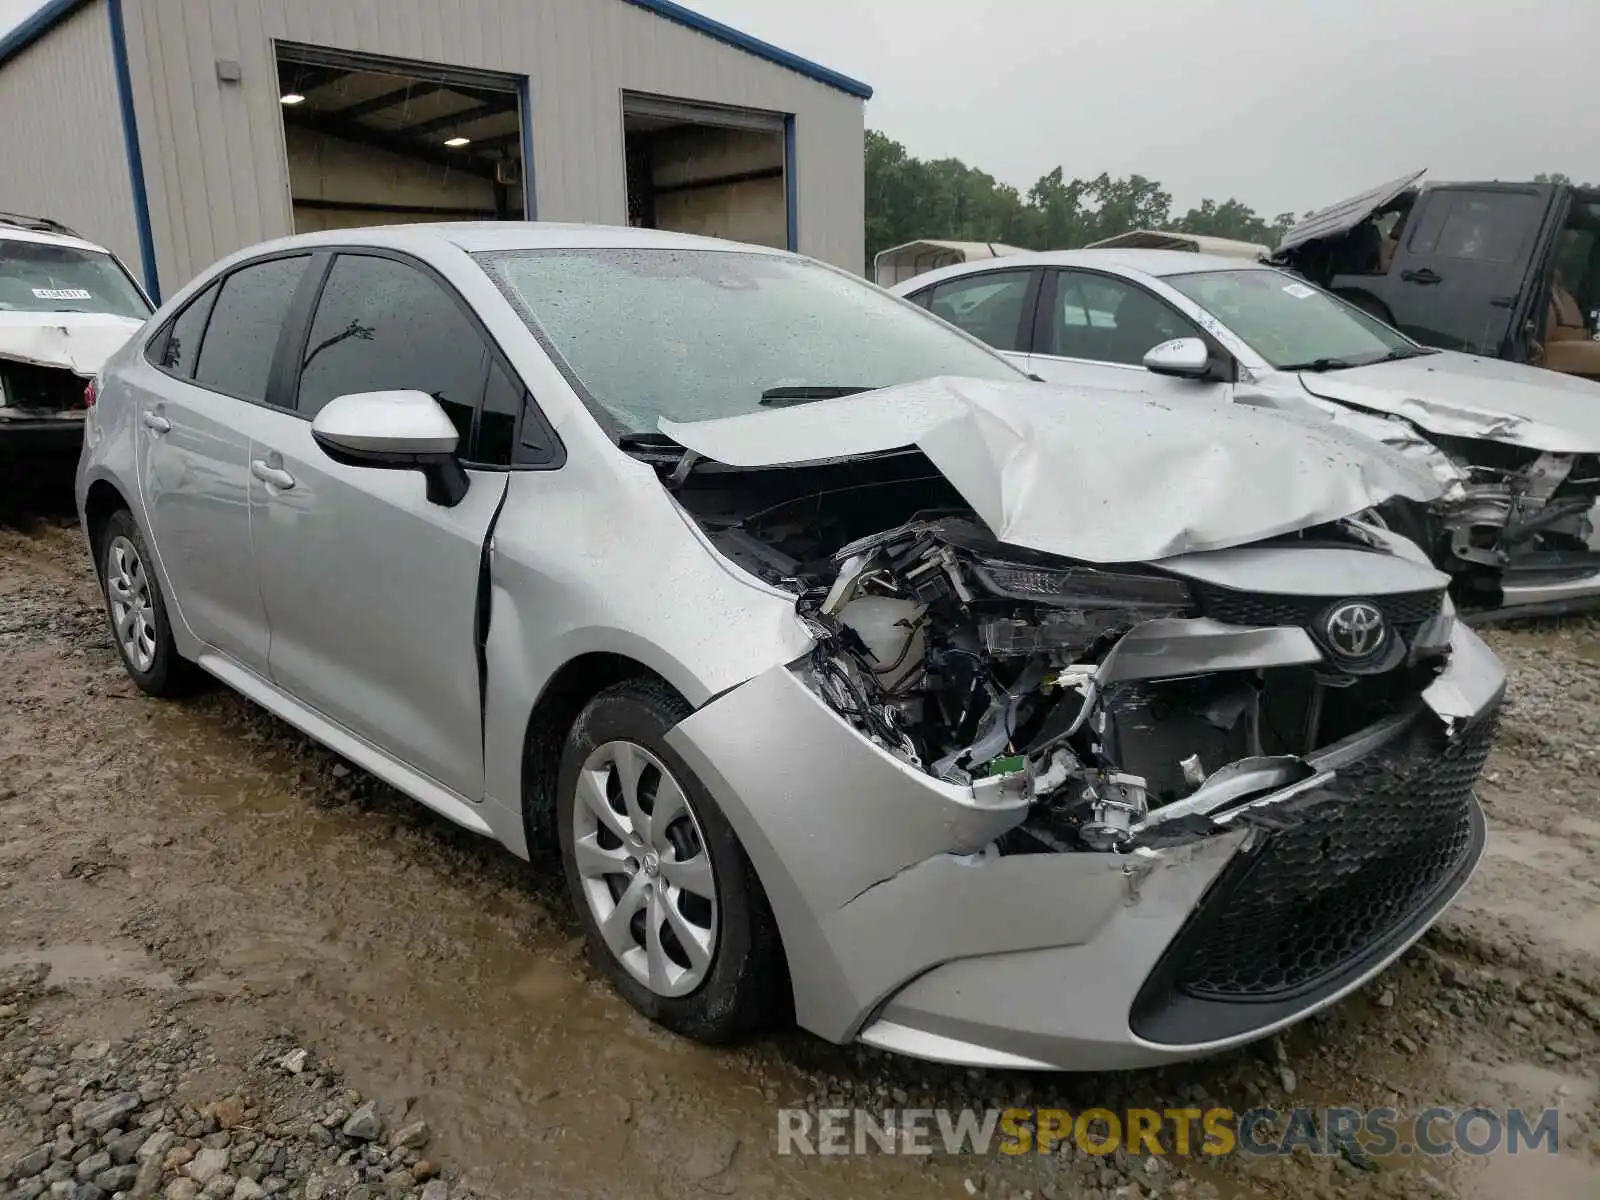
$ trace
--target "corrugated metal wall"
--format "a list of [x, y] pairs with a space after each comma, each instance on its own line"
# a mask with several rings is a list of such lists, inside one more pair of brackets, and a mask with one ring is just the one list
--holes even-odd
[[[168, 293], [219, 257], [251, 242], [291, 232], [291, 218], [272, 38], [532, 77], [535, 192], [540, 219], [626, 223], [626, 193], [620, 93], [623, 89], [795, 114], [800, 250], [858, 272], [863, 268], [864, 183], [862, 176], [862, 101], [617, 0], [143, 0], [127, 6], [128, 53], [163, 290]], [[242, 64], [242, 84], [218, 83], [215, 62], [232, 59]]]
[[112, 249], [139, 275], [139, 248], [106, 4], [103, 0], [80, 10], [0, 68], [0, 210], [53, 217]]

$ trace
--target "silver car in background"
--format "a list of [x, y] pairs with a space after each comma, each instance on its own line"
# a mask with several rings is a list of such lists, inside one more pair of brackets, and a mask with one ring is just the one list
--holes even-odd
[[1118, 1069], [1207, 1053], [1272, 1033], [1361, 986], [1419, 936], [1461, 889], [1483, 851], [1484, 819], [1471, 791], [1492, 739], [1505, 677], [1493, 654], [1454, 617], [1444, 578], [1413, 546], [1362, 517], [1397, 495], [1426, 502], [1439, 485], [1405, 460], [1324, 423], [1236, 407], [1195, 407], [1036, 384], [979, 342], [839, 270], [775, 251], [647, 231], [491, 223], [337, 231], [274, 242], [232, 256], [187, 285], [105, 369], [87, 423], [77, 492], [118, 651], [141, 689], [169, 697], [206, 671], [447, 818], [540, 862], [558, 857], [594, 961], [638, 1010], [681, 1034], [722, 1042], [789, 1014], [821, 1037], [973, 1066]]
[[1235, 258], [1172, 250], [1088, 249], [1019, 256], [932, 271], [892, 289], [999, 349], [1025, 370], [1051, 382], [1141, 392], [1183, 403], [1231, 403], [1315, 410], [1413, 458], [1440, 479], [1443, 493], [1426, 507], [1403, 501], [1386, 507], [1381, 519], [1428, 550], [1434, 562], [1451, 575], [1455, 601], [1480, 617], [1554, 614], [1600, 608], [1600, 384], [1516, 363], [1424, 347], [1348, 302], [1281, 270]]

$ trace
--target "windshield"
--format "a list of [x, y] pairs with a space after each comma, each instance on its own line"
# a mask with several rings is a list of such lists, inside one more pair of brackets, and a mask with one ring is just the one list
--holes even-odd
[[108, 253], [67, 246], [0, 238], [0, 311], [108, 313], [142, 320], [150, 315], [151, 309], [124, 270]]
[[1425, 353], [1408, 339], [1348, 303], [1276, 270], [1243, 269], [1168, 276], [1165, 282], [1201, 306], [1277, 369], [1333, 369]]
[[808, 261], [735, 251], [597, 248], [491, 252], [475, 256], [528, 324], [556, 354], [580, 392], [625, 434], [654, 433], [659, 418], [693, 421], [733, 416], [840, 391], [879, 388], [942, 375], [1018, 381], [1026, 376], [992, 352], [868, 283]]

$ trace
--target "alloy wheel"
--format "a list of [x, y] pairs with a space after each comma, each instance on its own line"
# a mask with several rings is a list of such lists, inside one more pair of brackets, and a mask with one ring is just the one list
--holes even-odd
[[718, 924], [716, 879], [699, 823], [684, 789], [658, 757], [638, 744], [620, 740], [603, 743], [588, 756], [578, 774], [573, 804], [573, 851], [583, 893], [606, 946], [633, 978], [659, 996], [678, 997], [692, 993], [706, 978], [716, 951]]
[[138, 549], [127, 536], [118, 535], [111, 542], [107, 551], [106, 587], [115, 638], [128, 661], [140, 674], [150, 671], [155, 661], [157, 631], [152, 586]]

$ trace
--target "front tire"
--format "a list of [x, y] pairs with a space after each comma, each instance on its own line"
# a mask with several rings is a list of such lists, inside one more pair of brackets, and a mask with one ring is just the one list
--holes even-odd
[[562, 755], [557, 794], [559, 840], [566, 879], [592, 959], [636, 1010], [672, 1031], [703, 1042], [722, 1043], [756, 1031], [788, 1008], [788, 990], [780, 942], [766, 897], [731, 827], [702, 783], [666, 743], [666, 733], [689, 713], [689, 707], [663, 683], [634, 679], [597, 694], [575, 720]]
[[201, 677], [197, 667], [180, 657], [173, 639], [166, 604], [151, 566], [152, 560], [146, 541], [129, 511], [121, 508], [110, 516], [98, 540], [99, 573], [114, 645], [130, 678], [144, 693], [160, 698], [174, 698], [193, 692]]

